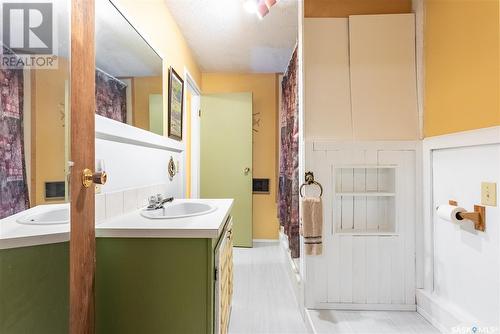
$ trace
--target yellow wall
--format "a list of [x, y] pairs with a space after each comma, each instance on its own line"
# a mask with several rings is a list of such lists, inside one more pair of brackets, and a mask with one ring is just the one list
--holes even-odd
[[64, 126], [65, 81], [69, 79], [69, 74], [68, 63], [63, 58], [59, 58], [59, 68], [56, 70], [36, 70], [32, 71], [31, 80], [31, 107], [32, 117], [31, 121], [32, 137], [32, 153], [31, 170], [32, 176], [31, 187], [32, 195], [30, 199], [30, 205], [33, 206], [42, 204], [63, 202], [64, 201], [45, 200], [45, 182], [52, 181], [65, 181], [64, 164], [65, 166], [65, 130]]
[[171, 65], [179, 75], [184, 79], [184, 71], [185, 67], [189, 71], [196, 83], [200, 86], [201, 78], [201, 73], [198, 65], [182, 33], [167, 7], [164, 0], [117, 0], [118, 8], [122, 10], [136, 28], [164, 58], [163, 86], [164, 88], [164, 132], [167, 133], [168, 114], [168, 69]]
[[162, 77], [134, 77], [132, 80], [132, 95], [133, 107], [132, 111], [133, 115], [133, 125], [146, 130], [150, 130], [149, 117], [149, 98], [150, 94], [162, 94]]
[[304, 17], [347, 17], [350, 15], [375, 14], [385, 14], [406, 13], [410, 13], [412, 9], [412, 0], [304, 0]]
[[463, 1], [441, 0], [427, 0], [425, 12], [425, 33], [424, 37], [425, 67], [425, 92], [424, 133], [426, 137], [468, 130], [500, 125], [500, 92], [499, 77], [500, 71], [499, 48], [500, 37], [499, 24], [499, 0], [473, 0]]
[[279, 224], [277, 218], [276, 192], [277, 169], [276, 140], [277, 126], [276, 122], [278, 110], [278, 98], [277, 89], [278, 79], [276, 74], [234, 74], [202, 73], [202, 90], [204, 94], [216, 93], [253, 92], [253, 114], [259, 113], [256, 118], [260, 118], [259, 127], [253, 127], [259, 131], [253, 133], [253, 178], [270, 178], [270, 194], [253, 194], [253, 239], [278, 239]]

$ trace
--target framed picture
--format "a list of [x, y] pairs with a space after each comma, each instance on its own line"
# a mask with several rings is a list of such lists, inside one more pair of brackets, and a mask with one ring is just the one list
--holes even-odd
[[169, 80], [168, 103], [168, 137], [178, 140], [182, 140], [182, 135], [183, 103], [183, 95], [184, 83], [180, 76], [176, 72], [171, 66], [169, 72]]

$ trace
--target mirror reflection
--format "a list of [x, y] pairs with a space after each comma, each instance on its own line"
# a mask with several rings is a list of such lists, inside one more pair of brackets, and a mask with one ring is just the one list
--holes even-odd
[[96, 113], [101, 116], [147, 130], [160, 135], [164, 134], [162, 83], [162, 59], [133, 27], [111, 1], [105, 0], [97, 0], [95, 25], [96, 37]]
[[[53, 66], [31, 67], [20, 65], [16, 68], [9, 66], [0, 66], [0, 92], [1, 96], [0, 117], [0, 220], [28, 209], [41, 205], [63, 203], [67, 201], [68, 195], [66, 162], [68, 158], [68, 136], [69, 126], [68, 122], [69, 102], [69, 3], [65, 1], [56, 2], [53, 9], [57, 24], [54, 30], [57, 42], [53, 51], [57, 58], [57, 63]], [[2, 43], [2, 59], [6, 56], [21, 61], [29, 50], [14, 50], [6, 43]]]

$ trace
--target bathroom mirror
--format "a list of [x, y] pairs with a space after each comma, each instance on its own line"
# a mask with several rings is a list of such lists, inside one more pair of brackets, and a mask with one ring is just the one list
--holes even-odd
[[[20, 49], [8, 41], [2, 42], [2, 60], [9, 58], [18, 61], [16, 68], [4, 62], [0, 69], [0, 92], [1, 96], [0, 111], [0, 219], [4, 219], [28, 209], [42, 205], [66, 203], [68, 198], [67, 165], [69, 153], [69, 73], [70, 69], [69, 58], [69, 27], [70, 1], [56, 1], [46, 11], [43, 7], [39, 13], [45, 17], [53, 15], [51, 37], [48, 42], [41, 37], [41, 45], [50, 45], [52, 51], [45, 55], [25, 45]], [[36, 59], [37, 65], [26, 62], [29, 57]], [[13, 8], [11, 15], [23, 9]], [[54, 63], [46, 62], [50, 58]]]
[[164, 136], [164, 131], [162, 59], [110, 0], [96, 0], [95, 38], [96, 42], [96, 114]]

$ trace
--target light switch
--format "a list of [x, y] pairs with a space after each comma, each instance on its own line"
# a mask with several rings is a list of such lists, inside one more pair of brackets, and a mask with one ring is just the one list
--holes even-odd
[[497, 205], [496, 192], [496, 183], [482, 182], [481, 197], [482, 195], [481, 203], [484, 205], [491, 206], [495, 206]]

